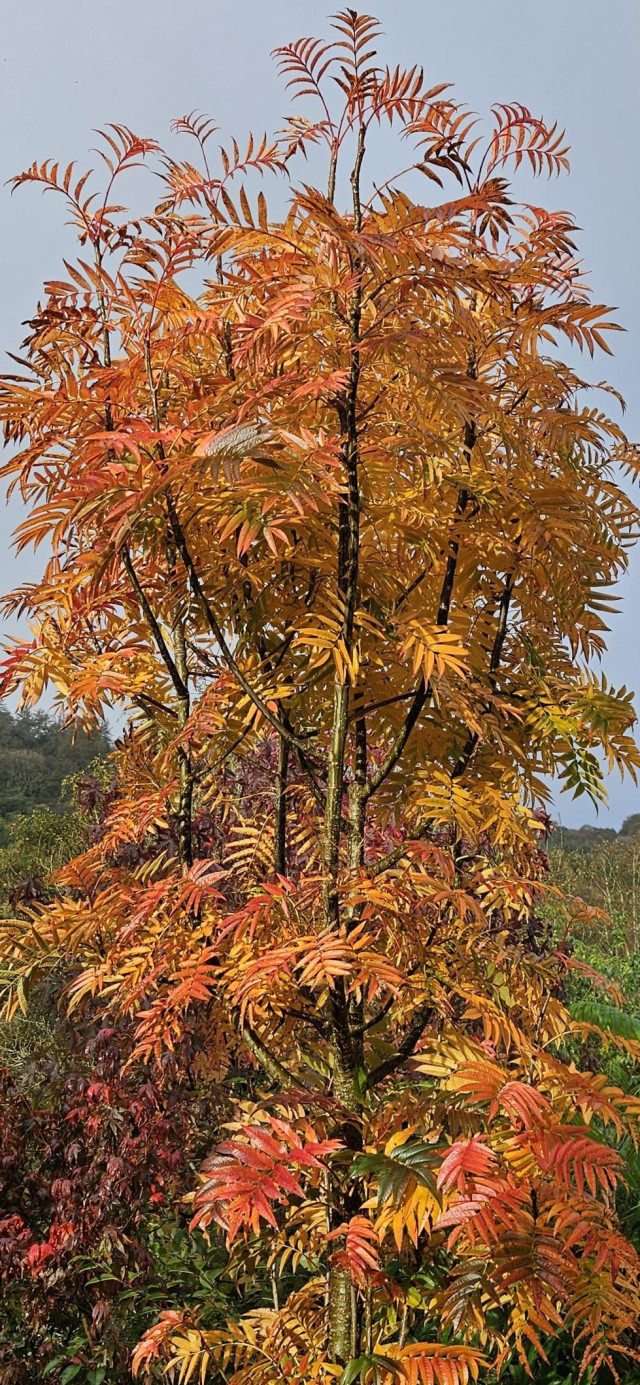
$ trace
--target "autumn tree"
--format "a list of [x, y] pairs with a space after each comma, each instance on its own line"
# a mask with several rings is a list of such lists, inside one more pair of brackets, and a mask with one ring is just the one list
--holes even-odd
[[[290, 90], [307, 104], [276, 137], [216, 150], [212, 123], [195, 114], [175, 122], [195, 152], [183, 160], [115, 125], [102, 135], [103, 193], [87, 175], [46, 162], [17, 178], [61, 193], [79, 235], [79, 256], [46, 290], [24, 343], [20, 373], [4, 379], [0, 408], [13, 454], [5, 468], [29, 507], [17, 541], [52, 546], [44, 575], [9, 599], [33, 631], [7, 655], [3, 687], [32, 704], [52, 684], [68, 717], [90, 724], [117, 701], [131, 716], [114, 758], [119, 789], [99, 839], [59, 874], [57, 899], [5, 928], [3, 950], [25, 994], [61, 958], [74, 969], [67, 1001], [137, 1021], [136, 1055], [158, 1064], [197, 1020], [211, 1071], [238, 1096], [231, 1129], [206, 1160], [193, 1203], [193, 1225], [227, 1237], [230, 1269], [252, 1263], [266, 1285], [263, 1306], [216, 1332], [166, 1312], [135, 1354], [138, 1371], [169, 1360], [184, 1381], [195, 1371], [257, 1382], [335, 1378], [461, 1385], [517, 1356], [526, 1368], [562, 1328], [571, 1334], [585, 1371], [633, 1352], [640, 1297], [640, 1262], [614, 1215], [622, 1135], [638, 1140], [640, 1101], [570, 1060], [579, 1033], [561, 999], [571, 950], [551, 948], [538, 914], [546, 878], [542, 844], [548, 775], [599, 800], [605, 764], [634, 772], [633, 703], [598, 672], [611, 586], [625, 566], [639, 514], [618, 481], [639, 459], [557, 344], [604, 351], [611, 323], [588, 295], [569, 214], [517, 203], [508, 179], [519, 167], [550, 176], [568, 167], [564, 136], [519, 105], [494, 106], [488, 131], [442, 86], [428, 88], [421, 73], [376, 64], [377, 22], [348, 9], [334, 19], [331, 42], [304, 39], [276, 53]], [[144, 160], [164, 179], [160, 203], [145, 216], [126, 211], [115, 184]], [[403, 136], [402, 173], [377, 174], [376, 131], [385, 123]], [[301, 156], [326, 165], [322, 185], [294, 181]], [[257, 1095], [241, 1083], [250, 1069], [261, 1074]]]

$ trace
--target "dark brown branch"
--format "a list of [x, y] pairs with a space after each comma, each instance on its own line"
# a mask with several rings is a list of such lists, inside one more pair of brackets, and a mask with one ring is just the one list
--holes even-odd
[[224, 761], [228, 759], [243, 742], [250, 733], [253, 727], [246, 727], [240, 734], [231, 744], [228, 748], [220, 753], [216, 758], [211, 765], [205, 765], [199, 773], [198, 777], [203, 777], [214, 772]]
[[284, 724], [271, 711], [264, 700], [248, 681], [237, 663], [203, 589], [187, 544], [185, 536], [172, 500], [168, 497], [170, 519], [176, 544], [186, 570], [193, 596], [222, 653], [223, 658], [242, 689], [261, 714], [266, 722], [291, 745], [305, 753], [306, 748], [303, 742], [289, 731]]
[[[464, 487], [459, 490], [454, 515], [453, 533], [450, 543], [437, 617], [437, 625], [448, 625], [453, 589], [459, 553], [458, 523], [464, 516], [469, 500], [469, 490]], [[472, 453], [477, 437], [475, 421], [471, 420], [465, 424], [463, 439], [463, 447], [468, 467], [470, 467]], [[475, 356], [472, 354], [469, 361], [467, 374], [471, 378], [475, 378], [476, 374]]]
[[[189, 715], [190, 699], [188, 684], [188, 674], [182, 629], [180, 621], [174, 621], [174, 642], [176, 657], [171, 654], [159, 624], [135, 571], [128, 547], [124, 543], [120, 551], [124, 567], [156, 644], [159, 653], [174, 687], [179, 703], [178, 721], [182, 729], [186, 723]], [[189, 868], [193, 862], [191, 819], [192, 815], [193, 783], [190, 758], [184, 747], [180, 746], [178, 752], [180, 787], [178, 809], [178, 831], [180, 859], [184, 867]]]
[[363, 718], [370, 713], [390, 705], [396, 704], [402, 701], [407, 701], [414, 697], [415, 693], [413, 690], [405, 693], [384, 699], [378, 702], [369, 704], [361, 708], [359, 707], [355, 708], [349, 713], [348, 720], [350, 722], [359, 718]]
[[460, 778], [467, 768], [470, 762], [479, 742], [478, 732], [469, 732], [465, 745], [452, 771], [452, 779]]
[[294, 1076], [270, 1051], [250, 1025], [245, 1022], [240, 1031], [240, 1036], [243, 1042], [271, 1079], [282, 1087], [294, 1089], [300, 1087], [308, 1092], [312, 1092], [312, 1088], [298, 1076]]
[[[350, 361], [348, 384], [344, 398], [336, 402], [342, 434], [342, 458], [347, 485], [338, 505], [337, 586], [343, 609], [341, 634], [348, 657], [352, 650], [359, 581], [360, 531], [359, 445], [357, 409], [360, 374], [360, 341], [363, 264], [358, 249], [351, 256], [354, 284], [349, 307]], [[349, 705], [351, 679], [348, 672], [344, 678], [334, 677], [332, 724], [327, 769], [327, 786], [323, 851], [325, 871], [323, 898], [325, 925], [333, 929], [340, 925], [340, 898], [338, 885]], [[332, 1059], [332, 1093], [344, 1109], [346, 1118], [339, 1126], [340, 1137], [350, 1149], [362, 1149], [362, 1126], [360, 1116], [360, 1097], [357, 1087], [357, 1055], [351, 1032], [350, 1002], [343, 978], [338, 978], [329, 998]], [[343, 1365], [350, 1358], [354, 1332], [353, 1294], [349, 1273], [341, 1266], [331, 1265], [328, 1278], [327, 1317], [330, 1359]], [[349, 795], [349, 815], [352, 827], [349, 855], [351, 869], [361, 860], [364, 837], [364, 807], [361, 784], [352, 783]], [[361, 231], [360, 181], [366, 129], [361, 125], [351, 183], [356, 235]], [[346, 1196], [341, 1207], [333, 1209], [332, 1220], [344, 1221], [358, 1208], [359, 1198]], [[356, 759], [361, 768], [367, 750], [362, 717], [358, 719]]]
[[310, 1025], [316, 1029], [325, 1037], [328, 1030], [328, 1023], [317, 1015], [311, 1014], [309, 1012], [292, 1007], [287, 1007], [283, 1012], [292, 1018], [296, 1018]]
[[148, 714], [148, 708], [152, 708], [164, 715], [175, 720], [178, 718], [175, 709], [167, 706], [147, 693], [138, 693], [133, 700], [141, 709], [146, 714]]
[[286, 849], [287, 803], [287, 780], [290, 749], [288, 742], [280, 735], [278, 751], [278, 761], [275, 784], [275, 804], [274, 870], [277, 875], [286, 876], [287, 872]]
[[[233, 357], [233, 348], [230, 322], [225, 319], [222, 325], [223, 350], [228, 377], [232, 380], [236, 379]], [[224, 284], [222, 256], [218, 255], [216, 261], [216, 275], [217, 281], [220, 285]]]
[[[346, 651], [350, 654], [353, 642], [354, 623], [358, 597], [360, 534], [359, 445], [357, 414], [360, 362], [359, 346], [362, 308], [362, 262], [356, 254], [353, 259], [355, 285], [351, 299], [349, 320], [350, 352], [349, 379], [345, 397], [336, 403], [343, 438], [342, 457], [346, 478], [346, 491], [338, 504], [338, 537], [337, 588], [343, 604], [342, 637]], [[324, 846], [324, 859], [327, 870], [324, 903], [327, 926], [337, 926], [339, 919], [339, 902], [337, 879], [339, 871], [346, 747], [347, 743], [350, 679], [348, 675], [343, 679], [335, 676], [332, 727], [328, 762]], [[360, 196], [360, 174], [364, 152], [365, 129], [360, 128], [355, 162], [351, 177], [355, 230], [361, 229]]]
[[425, 569], [406, 587], [394, 604], [393, 609], [393, 615], [397, 613], [408, 598], [422, 583], [428, 574], [428, 570]]
[[388, 998], [384, 1005], [367, 1021], [362, 1025], [363, 1033], [368, 1031], [375, 1027], [384, 1020], [392, 1008], [397, 998], [394, 992]]
[[[448, 622], [459, 549], [459, 540], [454, 527], [454, 535], [451, 540], [437, 617], [437, 625], [446, 625]], [[466, 488], [459, 491], [454, 520], [456, 522], [463, 517], [468, 503], [469, 496]], [[472, 434], [469, 432], [470, 424], [465, 430], [465, 445], [473, 445], [472, 436], [475, 438], [475, 429]]]
[[130, 581], [152, 633], [159, 653], [170, 677], [178, 698], [183, 702], [188, 696], [188, 691], [164, 638], [162, 631], [134, 569], [130, 554], [127, 546], [122, 544], [121, 553], [122, 561]]
[[426, 838], [432, 825], [427, 821], [419, 831], [383, 857], [372, 863], [367, 863], [367, 872], [375, 878], [398, 863], [407, 853], [411, 843]]
[[365, 789], [365, 793], [367, 800], [377, 791], [399, 762], [414, 727], [417, 722], [430, 694], [430, 684], [421, 679], [419, 684], [413, 695], [413, 701], [403, 725], [383, 762], [369, 780]]
[[[182, 744], [178, 746], [178, 757], [180, 784], [178, 816], [179, 854], [183, 867], [190, 868], [193, 863], [192, 817], [194, 784], [190, 752], [186, 746]], [[190, 697], [188, 687], [188, 669], [183, 625], [179, 602], [175, 590], [175, 556], [172, 549], [168, 555], [171, 584], [174, 589], [174, 616], [172, 629], [175, 664], [185, 689], [185, 696], [179, 700], [179, 723], [182, 730], [186, 727], [190, 712]]]
[[[317, 805], [322, 813], [326, 808], [326, 794], [317, 779], [316, 768], [304, 750], [300, 748], [297, 744], [293, 743], [294, 752], [300, 768], [307, 778]], [[288, 713], [283, 709], [283, 725], [293, 736], [293, 732]], [[342, 821], [342, 826], [348, 829], [347, 820], [343, 816]]]
[[366, 1089], [370, 1090], [379, 1084], [403, 1065], [411, 1056], [430, 1020], [434, 1016], [435, 1012], [431, 1003], [427, 1001], [417, 1012], [412, 1022], [399, 1045], [396, 1052], [369, 1072], [366, 1082]]
[[[396, 993], [391, 993], [384, 1005], [369, 1018], [366, 1022], [361, 1025], [360, 1032], [363, 1034], [379, 1024], [386, 1017], [398, 998]], [[418, 969], [418, 965], [416, 962], [408, 969], [407, 976], [409, 978], [413, 976]], [[433, 928], [427, 946], [432, 940]]]
[[[413, 701], [404, 723], [384, 761], [369, 781], [365, 790], [367, 800], [376, 792], [398, 763], [403, 753], [411, 733], [418, 720], [431, 692], [430, 684], [422, 679], [413, 695]], [[459, 541], [455, 533], [451, 541], [439, 603], [437, 621], [438, 625], [444, 626], [448, 624], [459, 551]], [[459, 491], [455, 514], [456, 521], [464, 515], [469, 498], [467, 489]], [[475, 442], [475, 425], [471, 423], [465, 426], [464, 444], [468, 457]]]
[[494, 682], [493, 676], [498, 671], [507, 630], [508, 617], [515, 578], [513, 571], [507, 577], [500, 603], [497, 629], [491, 653], [489, 669], [492, 683]]
[[[515, 579], [515, 573], [511, 572], [507, 577], [500, 602], [497, 628], [491, 652], [489, 666], [489, 679], [493, 691], [495, 691], [496, 683], [495, 675], [499, 669], [507, 628], [510, 605]], [[477, 732], [469, 732], [466, 743], [452, 772], [452, 777], [456, 779], [462, 776], [468, 766], [477, 747], [479, 739]]]

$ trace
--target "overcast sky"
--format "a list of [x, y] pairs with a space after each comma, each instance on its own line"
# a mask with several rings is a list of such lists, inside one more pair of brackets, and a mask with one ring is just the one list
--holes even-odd
[[[494, 102], [520, 100], [536, 113], [566, 125], [572, 148], [570, 177], [539, 189], [538, 200], [573, 211], [582, 230], [581, 247], [598, 300], [617, 307], [627, 334], [615, 336], [615, 359], [597, 362], [593, 378], [607, 376], [628, 399], [627, 431], [640, 438], [640, 283], [637, 248], [640, 223], [640, 87], [640, 0], [428, 0], [369, 0], [386, 33], [384, 61], [424, 65], [430, 84], [452, 80], [459, 98], [482, 113]], [[111, 121], [126, 124], [139, 134], [165, 139], [171, 119], [197, 108], [212, 115], [225, 135], [276, 129], [289, 105], [269, 55], [274, 46], [306, 34], [327, 34], [326, 16], [339, 4], [306, 0], [91, 0], [0, 0], [0, 184], [36, 159], [83, 160], [93, 142], [92, 131]], [[15, 350], [44, 278], [57, 275], [67, 244], [58, 201], [27, 188], [15, 195], [0, 187], [0, 351]], [[614, 680], [640, 689], [640, 558], [638, 554], [621, 589], [622, 611], [613, 624], [606, 670]], [[0, 513], [0, 589], [5, 590], [37, 570], [33, 557], [14, 558], [9, 534], [20, 513], [16, 504]], [[626, 814], [640, 810], [640, 790], [611, 781], [611, 811], [599, 819], [617, 826]], [[569, 826], [595, 817], [588, 807], [561, 797], [558, 813]]]

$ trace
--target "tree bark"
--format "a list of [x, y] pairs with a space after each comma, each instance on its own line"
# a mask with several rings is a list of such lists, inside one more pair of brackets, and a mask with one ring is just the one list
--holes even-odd
[[[352, 263], [355, 279], [349, 315], [350, 355], [349, 376], [346, 396], [338, 408], [343, 436], [343, 461], [346, 477], [346, 494], [339, 504], [338, 523], [337, 586], [343, 605], [342, 640], [349, 659], [353, 648], [355, 614], [358, 600], [360, 524], [359, 453], [357, 409], [360, 378], [360, 334], [363, 266], [357, 254]], [[337, 930], [341, 923], [338, 885], [347, 739], [349, 727], [349, 704], [352, 681], [348, 666], [342, 677], [337, 671], [334, 684], [333, 717], [328, 765], [324, 845], [325, 882], [324, 899], [325, 926]], [[342, 1108], [339, 1133], [346, 1146], [356, 1152], [362, 1148], [361, 1098], [358, 1087], [358, 1051], [361, 1041], [354, 1045], [351, 1006], [341, 977], [334, 987], [331, 1003], [331, 1043], [333, 1062], [333, 1095]], [[330, 1358], [338, 1364], [345, 1364], [358, 1347], [359, 1332], [349, 1272], [330, 1264], [328, 1292], [328, 1329]], [[366, 754], [366, 729], [363, 718], [356, 734], [356, 777], [349, 796], [349, 869], [358, 869], [363, 858], [365, 806], [361, 783], [363, 758]], [[356, 233], [361, 229], [360, 174], [364, 152], [365, 129], [360, 129], [351, 183]], [[360, 1196], [354, 1183], [331, 1211], [333, 1227], [347, 1221], [359, 1210]]]
[[286, 850], [287, 806], [286, 800], [289, 753], [289, 744], [281, 735], [279, 739], [278, 758], [275, 786], [275, 829], [274, 852], [274, 870], [277, 875], [286, 876], [287, 870]]

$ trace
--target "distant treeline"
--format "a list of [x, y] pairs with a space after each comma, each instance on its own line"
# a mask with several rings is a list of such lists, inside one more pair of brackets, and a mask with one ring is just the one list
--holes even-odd
[[108, 734], [102, 730], [90, 736], [78, 729], [74, 738], [72, 731], [46, 712], [25, 712], [15, 715], [5, 709], [0, 709], [0, 843], [6, 835], [8, 822], [19, 815], [31, 813], [35, 807], [59, 808], [64, 779], [80, 772], [97, 757], [105, 756], [111, 747]]
[[626, 817], [618, 831], [614, 828], [585, 825], [575, 829], [555, 825], [550, 835], [549, 845], [552, 850], [561, 849], [568, 852], [575, 851], [589, 851], [593, 848], [610, 843], [626, 844], [640, 835], [640, 812]]

